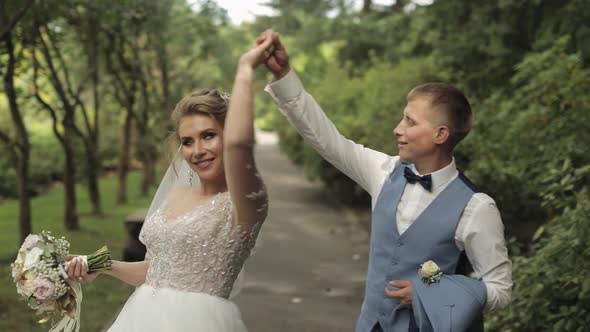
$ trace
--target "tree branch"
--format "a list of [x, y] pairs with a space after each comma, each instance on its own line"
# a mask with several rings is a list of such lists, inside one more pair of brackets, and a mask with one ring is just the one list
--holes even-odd
[[14, 141], [12, 140], [8, 134], [1, 130], [0, 131], [0, 141], [4, 142], [7, 146], [12, 147], [15, 145]]
[[39, 25], [37, 29], [37, 34], [41, 43], [42, 48], [41, 49], [43, 56], [44, 54], [45, 61], [50, 71], [50, 75], [52, 84], [56, 92], [64, 105], [64, 107], [68, 107], [69, 105], [68, 99], [64, 90], [56, 69], [53, 63], [49, 49], [43, 37], [42, 31], [43, 25]]
[[45, 28], [44, 31], [48, 38], [51, 48], [56, 56], [64, 74], [64, 80], [66, 84], [66, 88], [68, 92], [72, 98], [76, 99], [78, 93], [79, 94], [86, 79], [81, 80], [80, 84], [77, 90], [77, 94], [74, 94], [74, 93], [70, 79], [69, 71], [65, 63], [65, 59], [59, 49], [56, 45], [56, 40], [53, 34], [49, 28]]
[[[0, 33], [0, 39], [4, 39], [6, 34], [7, 34], [12, 31], [20, 19], [25, 15], [27, 11], [31, 6], [33, 4], [34, 0], [28, 0], [28, 1], [12, 19], [9, 24], [5, 27], [3, 29]], [[2, 17], [3, 21], [6, 17]]]
[[[81, 111], [85, 126], [88, 133], [88, 136], [93, 136], [93, 132], [87, 112], [87, 110], [84, 104], [79, 97], [79, 93], [75, 98], [76, 98], [76, 103], [74, 107], [80, 106], [81, 107]], [[80, 131], [75, 124], [74, 123], [74, 127], [79, 131]]]
[[59, 131], [58, 126], [58, 121], [57, 114], [53, 108], [41, 97], [39, 93], [38, 78], [38, 73], [40, 65], [37, 58], [36, 54], [36, 50], [33, 48], [32, 52], [34, 69], [33, 76], [34, 95], [39, 103], [47, 110], [50, 115], [52, 119], [52, 128], [56, 136], [61, 143], [65, 144], [64, 138]]
[[6, 49], [9, 56], [3, 79], [5, 93], [8, 99], [9, 108], [13, 124], [17, 132], [17, 135], [21, 135], [21, 140], [14, 140], [14, 144], [16, 144], [19, 149], [23, 151], [29, 148], [28, 134], [22, 118], [18, 108], [16, 92], [14, 86], [14, 78], [16, 62], [17, 61], [14, 54], [14, 45], [12, 39], [12, 33], [8, 32], [3, 39], [6, 45]]

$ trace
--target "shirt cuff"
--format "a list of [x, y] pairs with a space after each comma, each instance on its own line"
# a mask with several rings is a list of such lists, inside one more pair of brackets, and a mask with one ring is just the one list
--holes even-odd
[[486, 286], [487, 298], [486, 305], [485, 303], [484, 309], [484, 313], [487, 313], [493, 310], [494, 308], [494, 301], [492, 300], [493, 294], [494, 296], [493, 291], [489, 285], [485, 283], [483, 284]]
[[279, 104], [283, 104], [288, 102], [296, 98], [302, 93], [303, 89], [303, 85], [301, 81], [293, 69], [291, 69], [284, 77], [276, 81], [271, 82], [266, 86], [264, 90], [272, 96]]

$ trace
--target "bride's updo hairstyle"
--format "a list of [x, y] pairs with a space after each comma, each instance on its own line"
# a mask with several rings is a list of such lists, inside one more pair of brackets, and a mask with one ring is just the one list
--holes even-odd
[[221, 127], [224, 127], [225, 119], [229, 104], [229, 95], [225, 94], [213, 89], [201, 89], [193, 92], [186, 96], [177, 103], [172, 113], [172, 119], [175, 125], [175, 133], [177, 134], [180, 121], [183, 117], [198, 114], [204, 114], [209, 116], [216, 120]]

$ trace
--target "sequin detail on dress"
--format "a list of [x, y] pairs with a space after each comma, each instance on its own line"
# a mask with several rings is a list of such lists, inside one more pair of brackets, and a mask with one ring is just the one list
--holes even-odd
[[167, 218], [159, 208], [146, 222], [139, 237], [146, 246], [149, 263], [145, 284], [157, 288], [165, 287], [192, 292], [204, 293], [228, 299], [235, 280], [254, 246], [263, 219], [247, 230], [239, 225], [234, 225], [232, 221], [232, 205], [229, 192], [225, 192], [216, 195], [209, 201], [175, 218]]

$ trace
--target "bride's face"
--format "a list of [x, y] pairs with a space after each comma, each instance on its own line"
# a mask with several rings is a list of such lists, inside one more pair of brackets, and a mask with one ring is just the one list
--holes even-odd
[[216, 181], [225, 181], [223, 161], [223, 129], [219, 123], [211, 117], [205, 114], [195, 114], [182, 117], [179, 123], [178, 133], [181, 143], [183, 157], [198, 176], [201, 182]]

